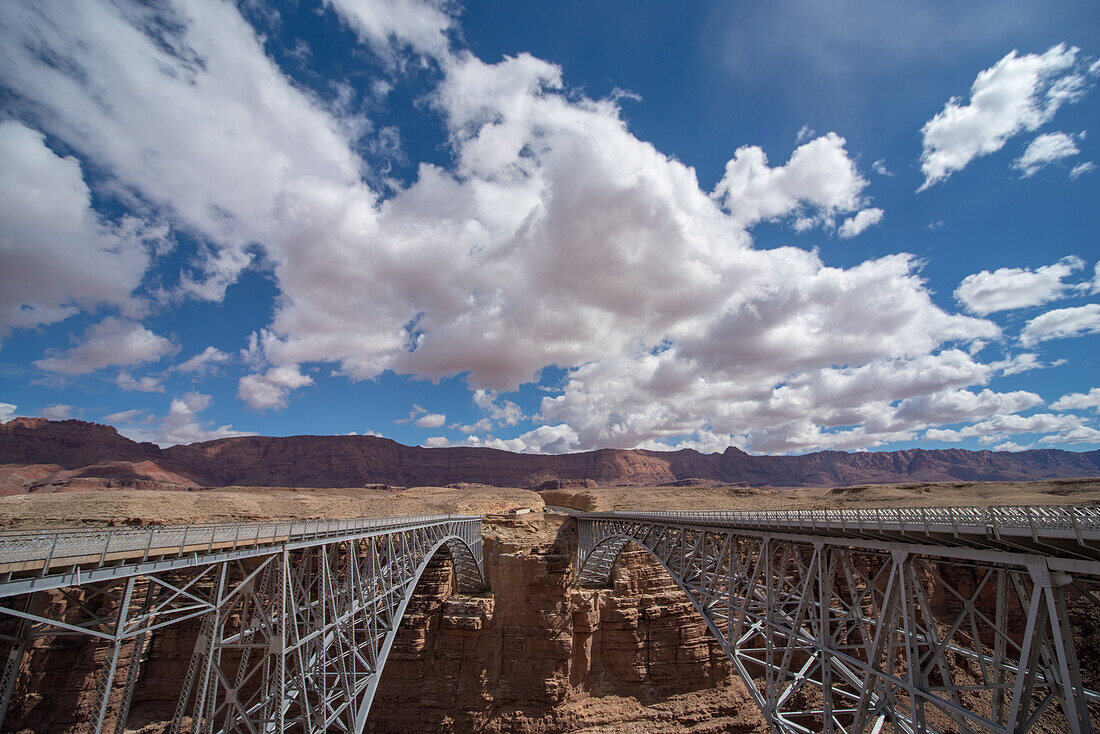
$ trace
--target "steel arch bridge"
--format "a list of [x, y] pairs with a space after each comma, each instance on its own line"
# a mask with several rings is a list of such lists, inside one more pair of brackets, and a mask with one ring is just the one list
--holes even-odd
[[[713, 632], [773, 730], [785, 734], [825, 732], [1093, 732], [1100, 720], [1100, 507], [981, 508], [767, 512], [660, 512], [579, 514], [578, 584], [605, 585], [619, 552], [630, 542], [645, 548], [666, 568]], [[1090, 639], [1092, 657], [1082, 657], [1085, 638]]]
[[0, 642], [8, 647], [0, 682], [0, 727], [12, 701], [24, 659], [42, 651], [56, 637], [93, 637], [100, 658], [88, 732], [124, 731], [135, 688], [140, 685], [153, 638], [168, 627], [198, 629], [170, 732], [362, 732], [380, 675], [415, 585], [432, 558], [444, 548], [453, 561], [459, 591], [484, 589], [480, 516], [440, 516], [181, 526], [132, 529], [0, 533]]

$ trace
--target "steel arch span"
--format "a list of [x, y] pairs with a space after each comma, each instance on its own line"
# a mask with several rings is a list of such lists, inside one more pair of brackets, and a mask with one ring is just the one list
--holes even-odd
[[[630, 542], [647, 549], [673, 577], [711, 629], [774, 731], [786, 734], [824, 732], [1092, 732], [1100, 723], [1100, 648], [1095, 638], [1100, 632], [1100, 511], [1096, 508], [961, 508], [953, 510], [892, 510], [741, 513], [600, 513], [579, 516], [577, 576], [580, 585], [605, 585], [620, 551]], [[1090, 660], [1081, 644], [1092, 644]]]
[[361, 732], [391, 646], [414, 588], [433, 556], [442, 551], [451, 555], [459, 591], [484, 589], [479, 516], [424, 516], [420, 517], [41, 533], [0, 534], [0, 616], [12, 633], [0, 636], [9, 645], [0, 687], [0, 726], [11, 702], [25, 657], [49, 648], [50, 639], [63, 635], [87, 635], [103, 648], [90, 731], [124, 731], [131, 702], [160, 630], [177, 624], [197, 634], [169, 731], [175, 732]]

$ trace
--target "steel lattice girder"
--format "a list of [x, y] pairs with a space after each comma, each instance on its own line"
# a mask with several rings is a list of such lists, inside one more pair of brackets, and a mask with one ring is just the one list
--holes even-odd
[[[1087, 620], [1100, 618], [1100, 560], [1059, 559], [1037, 554], [757, 530], [707, 525], [674, 517], [606, 514], [579, 518], [578, 583], [592, 585], [607, 584], [617, 554], [631, 541], [647, 549], [669, 572], [700, 613], [739, 673], [772, 729], [778, 732], [1028, 732], [1040, 721], [1069, 732], [1091, 732], [1100, 715], [1098, 680], [1083, 678], [1076, 648]], [[1073, 567], [1075, 574], [1050, 568]]]
[[[84, 573], [87, 581], [13, 596], [0, 581], [0, 619], [8, 618], [14, 634], [0, 636], [9, 647], [0, 681], [0, 725], [8, 708], [23, 659], [37, 639], [71, 635], [92, 637], [107, 649], [98, 674], [92, 730], [98, 733], [113, 719], [115, 733], [123, 730], [152, 632], [189, 620], [200, 625], [171, 728], [176, 733], [187, 722], [191, 732], [362, 732], [379, 677], [407, 604], [424, 569], [442, 547], [453, 560], [456, 584], [462, 592], [484, 589], [480, 518], [456, 516], [379, 530], [372, 529], [314, 538], [288, 537], [283, 542], [244, 550], [232, 558], [216, 550], [173, 559], [170, 568], [151, 571], [145, 558], [100, 569], [111, 573]], [[8, 579], [15, 589], [25, 589], [25, 579]], [[73, 570], [62, 569], [63, 579], [73, 580]], [[123, 672], [120, 661], [131, 661]]]

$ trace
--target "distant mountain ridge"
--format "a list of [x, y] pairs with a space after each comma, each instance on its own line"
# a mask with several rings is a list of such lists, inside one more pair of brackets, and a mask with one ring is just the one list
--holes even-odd
[[[1012, 453], [956, 449], [850, 453], [831, 450], [796, 456], [756, 456], [732, 447], [722, 453], [701, 454], [693, 450], [659, 451], [607, 449], [563, 455], [520, 454], [488, 448], [425, 448], [405, 446], [389, 439], [367, 436], [314, 436], [230, 438], [162, 449], [154, 444], [130, 441], [109, 426], [73, 420], [56, 421], [34, 418], [17, 418], [0, 425], [0, 462], [29, 489], [31, 474], [40, 485], [56, 475], [66, 479], [87, 477], [166, 481], [189, 486], [230, 486], [352, 487], [375, 483], [405, 486], [440, 486], [463, 481], [502, 486], [534, 487], [549, 480], [591, 480], [601, 485], [666, 484], [691, 478], [757, 486], [812, 486], [921, 481], [1003, 481], [1100, 476], [1100, 451], [1080, 452], [1046, 449]], [[28, 489], [16, 489], [9, 478], [4, 494]]]

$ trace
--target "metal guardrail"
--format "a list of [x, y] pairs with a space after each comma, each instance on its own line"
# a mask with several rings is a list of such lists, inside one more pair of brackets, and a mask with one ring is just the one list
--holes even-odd
[[626, 517], [755, 528], [780, 528], [868, 532], [889, 531], [986, 535], [1026, 535], [1038, 537], [1100, 537], [1100, 506], [995, 506], [991, 507], [840, 509], [739, 511], [646, 511], [602, 513], [587, 513], [581, 517]]
[[43, 561], [43, 575], [55, 559], [99, 557], [101, 563], [113, 555], [141, 553], [143, 561], [151, 556], [180, 555], [206, 550], [244, 547], [285, 542], [317, 540], [355, 533], [455, 520], [479, 519], [475, 516], [451, 515], [423, 515], [417, 516], [294, 521], [155, 526], [137, 528], [119, 527], [64, 530], [25, 530], [0, 533], [0, 564]]

